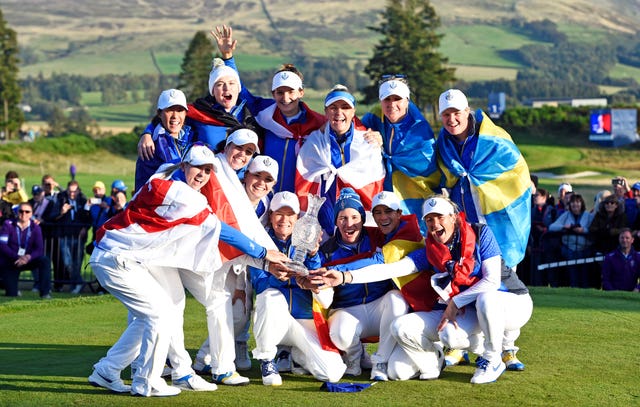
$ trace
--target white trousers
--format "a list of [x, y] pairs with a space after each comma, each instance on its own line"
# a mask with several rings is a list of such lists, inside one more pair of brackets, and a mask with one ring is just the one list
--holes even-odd
[[392, 322], [398, 317], [407, 313], [408, 307], [399, 290], [391, 290], [383, 296], [372, 302], [339, 309], [332, 312], [328, 320], [331, 340], [337, 348], [345, 352], [345, 361], [359, 361], [362, 352], [361, 339], [374, 336], [379, 336], [379, 348], [371, 358], [374, 363], [387, 363], [395, 346], [395, 340], [392, 336], [390, 328]]
[[100, 284], [125, 305], [132, 317], [131, 321], [119, 339], [109, 351], [106, 357], [100, 360], [94, 367], [107, 373], [120, 375], [120, 371], [135, 360], [137, 368], [133, 377], [132, 391], [144, 395], [149, 395], [154, 387], [160, 387], [166, 384], [161, 377], [170, 343], [173, 311], [169, 294], [157, 281], [143, 264], [121, 256], [95, 249], [99, 252], [93, 254], [91, 266]]
[[253, 331], [256, 341], [256, 347], [252, 352], [254, 358], [260, 360], [271, 360], [275, 358], [278, 345], [292, 346], [292, 359], [313, 375], [319, 381], [338, 382], [347, 368], [338, 352], [323, 350], [319, 340], [313, 319], [294, 319], [289, 312], [289, 307], [285, 297], [280, 291], [274, 288], [270, 288], [257, 295], [253, 320]]
[[[416, 312], [399, 317], [392, 323], [391, 330], [393, 336], [398, 344], [398, 351], [394, 351], [389, 361], [388, 373], [390, 378], [396, 380], [406, 380], [422, 373], [431, 373], [438, 368], [435, 342], [441, 341], [444, 346], [456, 349], [465, 349], [476, 353], [480, 352], [485, 359], [493, 361], [501, 357], [502, 349], [516, 349], [514, 342], [519, 336], [521, 327], [525, 325], [531, 316], [533, 306], [531, 298], [528, 294], [522, 295], [498, 291], [479, 294], [474, 307], [465, 307], [465, 311], [457, 317], [458, 329], [450, 322], [438, 333], [437, 327], [445, 310], [439, 310], [428, 312]], [[479, 341], [484, 335], [484, 344]]]

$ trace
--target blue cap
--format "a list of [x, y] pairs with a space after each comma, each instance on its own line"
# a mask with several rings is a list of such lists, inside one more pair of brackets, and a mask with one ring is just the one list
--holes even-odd
[[348, 208], [352, 208], [356, 210], [360, 213], [363, 223], [366, 219], [365, 211], [363, 205], [359, 196], [355, 191], [355, 190], [349, 187], [344, 187], [341, 191], [334, 208], [334, 225], [336, 222], [337, 218], [340, 211]]
[[32, 188], [32, 195], [37, 195], [44, 191], [43, 190], [40, 185], [33, 185]]
[[126, 185], [125, 185], [124, 181], [120, 180], [114, 180], [111, 186], [112, 189], [116, 189], [119, 191], [126, 191], [127, 189]]
[[637, 182], [632, 185], [631, 189], [635, 189], [640, 191], [640, 182]]

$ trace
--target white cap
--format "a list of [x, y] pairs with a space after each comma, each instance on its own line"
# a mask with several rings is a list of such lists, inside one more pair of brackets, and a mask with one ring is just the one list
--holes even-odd
[[457, 89], [449, 89], [441, 94], [439, 98], [439, 114], [442, 114], [446, 109], [453, 108], [459, 111], [465, 109], [469, 107], [467, 99], [463, 92]]
[[372, 210], [379, 205], [383, 205], [388, 207], [394, 210], [400, 210], [400, 202], [397, 196], [392, 192], [387, 191], [383, 191], [374, 196], [372, 203]]
[[183, 158], [182, 162], [187, 163], [193, 166], [199, 166], [209, 164], [213, 166], [215, 161], [215, 156], [212, 150], [208, 147], [204, 145], [196, 144], [189, 149]]
[[450, 202], [443, 198], [437, 197], [433, 197], [435, 198], [430, 198], [425, 201], [422, 208], [423, 212], [423, 218], [432, 213], [435, 213], [441, 215], [450, 215], [455, 213], [455, 208]]
[[225, 145], [229, 145], [231, 142], [237, 146], [242, 146], [248, 144], [254, 144], [256, 148], [256, 152], [260, 153], [258, 145], [258, 137], [256, 133], [249, 129], [244, 128], [236, 130], [227, 137]]
[[172, 106], [182, 106], [186, 110], [188, 110], [186, 98], [184, 93], [177, 89], [169, 89], [162, 91], [158, 99], [157, 109], [163, 110]]
[[236, 70], [228, 66], [224, 65], [224, 62], [219, 58], [214, 58], [212, 70], [210, 71], [208, 84], [209, 88], [209, 92], [213, 97], [213, 92], [212, 90], [215, 83], [222, 77], [226, 76], [230, 76], [237, 80], [239, 87], [241, 84], [239, 75]]
[[563, 190], [567, 192], [573, 192], [572, 190], [572, 186], [568, 183], [561, 183], [559, 186], [558, 190], [558, 194], [560, 194]]
[[295, 214], [299, 214], [300, 210], [299, 201], [297, 195], [291, 192], [287, 191], [283, 191], [275, 194], [271, 200], [270, 204], [270, 208], [273, 212], [284, 207], [288, 207], [292, 209]]
[[302, 80], [296, 73], [289, 71], [282, 71], [275, 74], [272, 81], [272, 85], [271, 90], [274, 91], [280, 87], [287, 87], [293, 89], [298, 90], [303, 88]]
[[258, 155], [253, 158], [247, 169], [248, 173], [256, 174], [262, 172], [266, 172], [270, 174], [275, 181], [278, 177], [279, 166], [277, 161], [268, 156], [264, 155]]
[[410, 95], [410, 91], [408, 86], [403, 82], [399, 80], [393, 79], [395, 80], [389, 80], [382, 83], [379, 88], [379, 100], [383, 100], [392, 95], [396, 95], [402, 98], [409, 99]]

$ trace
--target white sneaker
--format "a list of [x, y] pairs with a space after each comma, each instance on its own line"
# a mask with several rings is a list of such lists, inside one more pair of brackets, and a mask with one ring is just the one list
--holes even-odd
[[246, 371], [251, 369], [251, 360], [248, 351], [247, 342], [243, 341], [236, 341], [235, 344], [235, 351], [236, 355], [235, 364], [237, 370], [242, 371]]
[[182, 390], [193, 391], [213, 391], [217, 390], [217, 386], [215, 383], [211, 383], [207, 381], [201, 377], [195, 374], [191, 374], [176, 380], [172, 380], [172, 385]]
[[371, 372], [370, 379], [376, 381], [388, 381], [387, 368], [387, 363], [377, 363], [372, 367]]
[[153, 386], [149, 395], [145, 395], [138, 393], [132, 389], [130, 393], [134, 396], [147, 397], [168, 397], [177, 395], [181, 393], [181, 389], [176, 387], [172, 386], [166, 385], [158, 387]]
[[212, 379], [216, 384], [220, 384], [233, 386], [237, 386], [248, 385], [250, 381], [249, 378], [241, 376], [236, 372], [229, 372], [221, 374], [212, 374]]
[[274, 360], [261, 360], [261, 373], [263, 384], [266, 386], [282, 386], [282, 379], [278, 371]]
[[499, 378], [501, 374], [505, 371], [506, 367], [505, 363], [499, 358], [492, 363], [491, 363], [486, 359], [482, 357], [478, 357], [478, 359], [476, 363], [477, 367], [473, 376], [470, 382], [473, 384], [482, 384], [494, 382]]
[[360, 364], [360, 358], [359, 358], [355, 361], [346, 361], [347, 368], [346, 369], [344, 375], [349, 376], [360, 376], [362, 372], [362, 370]]
[[93, 372], [88, 378], [88, 382], [92, 385], [96, 387], [102, 387], [117, 393], [126, 393], [131, 391], [131, 386], [125, 384], [120, 377], [107, 377], [107, 375], [100, 374], [95, 368]]

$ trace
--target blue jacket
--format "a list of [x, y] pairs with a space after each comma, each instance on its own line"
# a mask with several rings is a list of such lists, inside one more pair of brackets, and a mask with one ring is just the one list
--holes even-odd
[[[333, 301], [331, 307], [333, 309], [344, 308], [372, 302], [386, 294], [393, 286], [391, 280], [384, 280], [384, 281], [360, 284], [351, 284], [335, 287]], [[322, 245], [321, 249], [324, 259], [323, 264], [348, 258], [359, 254], [368, 252], [372, 250], [372, 244], [369, 235], [364, 228], [360, 239], [356, 246], [349, 246], [343, 243], [339, 232]], [[365, 257], [357, 261], [359, 268], [364, 267], [370, 264], [374, 264], [385, 263], [381, 256]], [[357, 267], [350, 267], [349, 263], [333, 266], [332, 269], [343, 270], [355, 269]]]
[[[289, 313], [296, 319], [312, 319], [312, 295], [311, 291], [300, 288], [296, 283], [295, 278], [291, 278], [286, 281], [279, 280], [267, 271], [249, 267], [252, 285], [256, 293], [259, 294], [268, 288], [277, 288], [285, 297], [289, 306]], [[291, 237], [284, 241], [275, 237], [272, 229], [268, 229], [269, 234], [280, 251], [293, 259], [295, 250], [291, 245]], [[321, 264], [321, 258], [318, 252], [314, 256], [308, 257], [304, 263], [309, 270], [320, 268]]]

